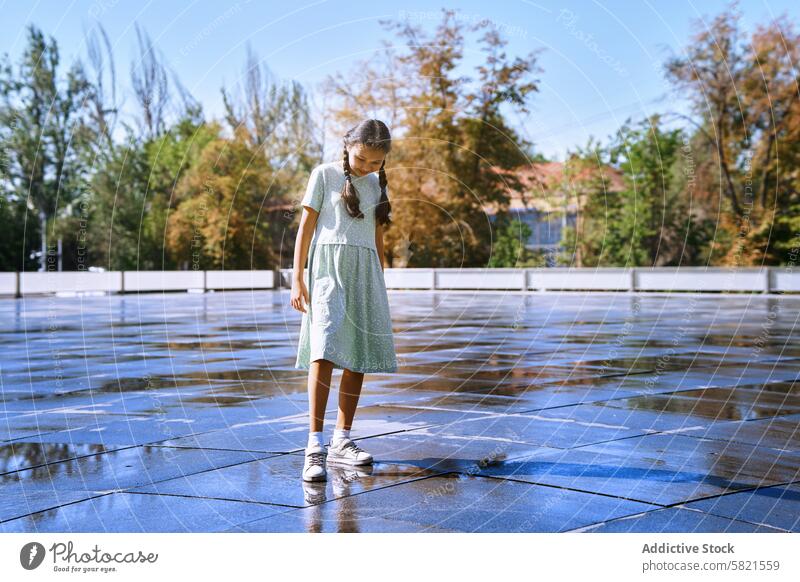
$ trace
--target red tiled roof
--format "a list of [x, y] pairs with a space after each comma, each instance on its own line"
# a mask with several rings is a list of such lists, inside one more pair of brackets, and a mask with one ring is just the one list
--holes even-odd
[[[521, 191], [510, 190], [510, 210], [523, 210], [529, 208], [537, 208], [541, 210], [549, 210], [554, 207], [563, 208], [565, 186], [569, 191], [569, 197], [574, 201], [575, 190], [570, 187], [565, 171], [565, 164], [561, 162], [535, 162], [528, 165], [518, 167], [513, 170], [495, 169], [498, 174], [515, 174], [525, 190]], [[622, 173], [610, 166], [585, 168], [571, 180], [575, 181], [589, 179], [592, 173], [599, 171], [605, 187], [610, 192], [618, 192], [624, 189], [625, 185]], [[487, 205], [487, 213], [494, 214], [493, 208]], [[568, 209], [573, 209], [575, 202], [567, 205]]]

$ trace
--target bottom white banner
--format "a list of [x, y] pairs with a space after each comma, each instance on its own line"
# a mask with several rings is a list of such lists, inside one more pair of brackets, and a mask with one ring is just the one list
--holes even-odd
[[105, 533], [55, 534], [0, 534], [0, 568], [4, 580], [75, 579], [140, 580], [144, 577], [162, 579], [168, 576], [241, 576], [284, 579], [288, 575], [308, 576], [312, 566], [318, 575], [373, 571], [382, 581], [407, 580], [420, 577], [464, 575], [494, 577], [508, 575], [534, 580], [549, 580], [566, 575], [586, 577], [591, 580], [751, 580], [798, 580], [798, 534], [481, 534], [477, 533], [379, 534], [260, 534], [238, 533], [216, 534], [151, 534]]

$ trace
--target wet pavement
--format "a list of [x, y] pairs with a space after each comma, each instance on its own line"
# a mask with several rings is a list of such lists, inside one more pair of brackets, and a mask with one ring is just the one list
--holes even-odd
[[[570, 293], [390, 292], [399, 367], [397, 374], [367, 374], [352, 434], [377, 459], [371, 467], [328, 467], [328, 482], [309, 484], [300, 479], [307, 428], [306, 372], [294, 369], [300, 314], [288, 307], [288, 291], [33, 298], [0, 301], [0, 340], [5, 345], [0, 378], [0, 532], [800, 532], [800, 296]], [[334, 427], [339, 377], [336, 370], [326, 418], [326, 438]]]

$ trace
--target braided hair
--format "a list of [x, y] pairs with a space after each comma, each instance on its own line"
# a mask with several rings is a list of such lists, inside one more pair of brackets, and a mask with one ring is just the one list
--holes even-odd
[[[391, 149], [391, 138], [389, 130], [385, 124], [379, 120], [368, 118], [346, 132], [343, 139], [343, 166], [345, 177], [345, 182], [342, 192], [342, 196], [347, 211], [350, 216], [361, 219], [364, 215], [360, 208], [359, 199], [351, 178], [348, 147], [358, 144], [371, 148], [381, 150], [387, 155]], [[390, 214], [391, 209], [386, 190], [388, 183], [385, 171], [385, 158], [379, 170], [379, 182], [381, 190], [380, 200], [375, 209], [375, 219], [378, 224], [387, 225], [391, 224]]]

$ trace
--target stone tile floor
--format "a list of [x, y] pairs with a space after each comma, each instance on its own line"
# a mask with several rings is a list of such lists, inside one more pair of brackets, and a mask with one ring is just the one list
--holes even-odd
[[[797, 329], [800, 296], [559, 293], [389, 292], [400, 368], [396, 374], [367, 374], [352, 435], [377, 458], [372, 467], [329, 467], [329, 481], [307, 485], [300, 478], [307, 427], [306, 372], [294, 369], [300, 314], [288, 307], [288, 291], [88, 297], [40, 297], [0, 301], [0, 340], [5, 346], [0, 378], [0, 532], [568, 532], [800, 532], [800, 333]], [[326, 435], [334, 428], [337, 391], [329, 399]]]

